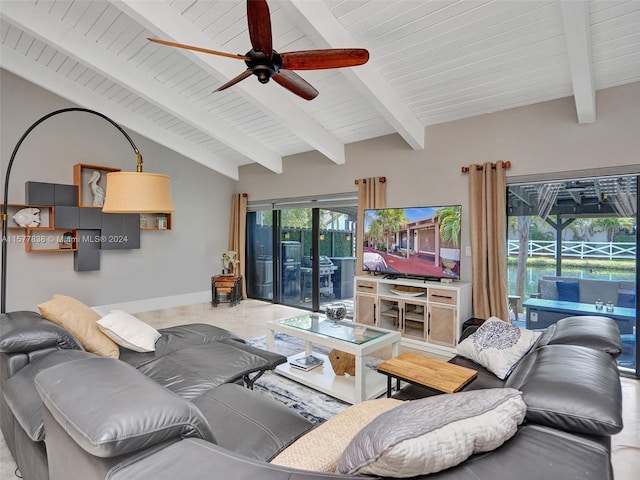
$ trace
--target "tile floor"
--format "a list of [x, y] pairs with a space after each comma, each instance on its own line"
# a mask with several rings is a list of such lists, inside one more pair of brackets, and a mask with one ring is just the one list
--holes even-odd
[[[284, 318], [294, 315], [300, 311], [295, 308], [267, 303], [255, 300], [246, 300], [235, 306], [221, 305], [216, 308], [207, 303], [186, 306], [136, 314], [137, 317], [155, 327], [160, 328], [188, 323], [207, 323], [231, 330], [244, 338], [267, 334], [266, 321]], [[635, 480], [640, 470], [640, 381], [622, 377], [624, 430], [612, 438], [612, 462], [616, 480]], [[0, 480], [9, 480], [14, 479], [15, 464], [9, 453], [4, 440], [0, 434]]]

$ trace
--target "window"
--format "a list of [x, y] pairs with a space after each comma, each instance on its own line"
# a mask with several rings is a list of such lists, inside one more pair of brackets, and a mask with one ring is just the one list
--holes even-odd
[[541, 329], [569, 315], [601, 315], [613, 318], [620, 329], [623, 351], [618, 361], [620, 368], [637, 374], [638, 359], [637, 338], [637, 226], [638, 220], [637, 175], [577, 179], [542, 183], [516, 184], [508, 186], [508, 270], [510, 314], [512, 322], [531, 329]]

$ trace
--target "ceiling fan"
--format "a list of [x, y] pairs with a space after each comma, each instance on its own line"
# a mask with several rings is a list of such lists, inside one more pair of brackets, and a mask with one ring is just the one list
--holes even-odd
[[308, 70], [327, 69], [356, 66], [366, 63], [370, 56], [366, 49], [349, 48], [341, 49], [325, 49], [287, 52], [278, 54], [272, 47], [272, 36], [270, 15], [268, 6], [265, 0], [247, 0], [247, 11], [248, 27], [252, 48], [245, 55], [233, 54], [152, 38], [147, 40], [165, 45], [221, 56], [244, 60], [247, 66], [246, 70], [220, 87], [215, 91], [222, 91], [238, 83], [253, 74], [257, 76], [259, 82], [265, 84], [272, 78], [278, 84], [304, 99], [311, 100], [317, 96], [319, 92], [293, 70]]

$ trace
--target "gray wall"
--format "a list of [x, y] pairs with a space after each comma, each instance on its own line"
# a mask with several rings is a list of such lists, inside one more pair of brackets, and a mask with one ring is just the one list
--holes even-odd
[[[509, 179], [552, 173], [557, 175], [568, 172], [576, 176], [591, 174], [588, 170], [614, 166], [613, 171], [640, 171], [640, 83], [598, 91], [597, 96], [597, 123], [582, 125], [577, 123], [573, 98], [566, 98], [447, 123], [426, 128], [426, 148], [421, 151], [412, 151], [397, 134], [348, 145], [346, 149], [346, 164], [337, 166], [316, 151], [285, 158], [283, 175], [274, 175], [256, 164], [240, 167], [239, 191], [248, 192], [250, 201], [267, 199], [355, 191], [354, 179], [363, 177], [387, 176], [387, 206], [407, 206], [463, 204], [462, 246], [469, 245], [468, 176], [461, 173], [461, 166], [489, 161], [510, 160], [513, 166], [508, 172]], [[461, 266], [462, 280], [471, 281], [471, 258], [463, 257]]]
[[[174, 204], [173, 231], [141, 231], [141, 250], [101, 251], [101, 270], [92, 272], [74, 272], [72, 253], [25, 253], [23, 244], [9, 243], [7, 295], [7, 310], [32, 309], [55, 293], [71, 295], [92, 306], [204, 292], [210, 289], [210, 277], [221, 270], [221, 253], [227, 250], [230, 198], [236, 187], [235, 182], [125, 128], [144, 156], [145, 171], [170, 175]], [[24, 181], [34, 181], [73, 184], [73, 164], [82, 163], [109, 166], [131, 171], [135, 169], [135, 156], [125, 138], [105, 120], [91, 114], [74, 112], [61, 114], [42, 123], [26, 139], [17, 155], [11, 175], [8, 203], [24, 203]], [[1, 171], [3, 188], [6, 167], [14, 146], [27, 127], [42, 116], [57, 109], [77, 106], [4, 70], [0, 70]], [[10, 235], [21, 233], [11, 229]]]

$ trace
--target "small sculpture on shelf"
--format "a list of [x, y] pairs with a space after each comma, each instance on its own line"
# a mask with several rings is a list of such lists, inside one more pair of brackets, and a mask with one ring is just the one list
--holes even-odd
[[237, 252], [233, 251], [228, 251], [223, 253], [222, 260], [223, 258], [223, 275], [225, 272], [230, 275], [234, 275], [235, 273], [236, 267], [239, 262], [236, 258]]
[[18, 210], [13, 217], [13, 220], [21, 227], [28, 227], [33, 228], [39, 226], [41, 222], [40, 215], [40, 208], [29, 207]]
[[89, 186], [90, 185], [93, 196], [93, 206], [100, 207], [104, 206], [105, 193], [103, 188], [97, 184], [101, 176], [100, 171], [94, 170], [88, 182]]

